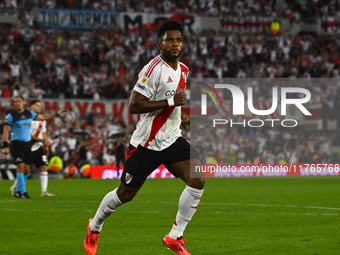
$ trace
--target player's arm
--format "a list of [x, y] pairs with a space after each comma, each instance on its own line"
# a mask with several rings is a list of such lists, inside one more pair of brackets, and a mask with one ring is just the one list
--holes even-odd
[[131, 114], [138, 114], [150, 112], [161, 109], [171, 106], [178, 106], [185, 105], [186, 103], [186, 93], [182, 92], [178, 93], [174, 97], [167, 99], [156, 101], [149, 101], [149, 98], [134, 90], [133, 89], [129, 102], [129, 110]]
[[46, 133], [44, 131], [43, 135], [43, 139], [41, 139], [32, 135], [31, 136], [31, 140], [35, 142], [39, 142], [43, 143], [43, 145], [47, 147], [50, 146], [50, 142], [48, 141]]
[[48, 157], [49, 155], [49, 146], [51, 146], [51, 144], [48, 139], [47, 134], [45, 131], [43, 134], [43, 139], [45, 140], [44, 147], [44, 151], [46, 156]]
[[41, 139], [32, 135], [31, 136], [31, 140], [35, 142], [40, 142], [45, 143], [45, 139]]
[[3, 153], [5, 154], [9, 154], [10, 152], [8, 141], [9, 141], [9, 135], [11, 131], [11, 126], [5, 124], [3, 130], [3, 139], [2, 137], [3, 143]]
[[38, 114], [36, 118], [34, 119], [37, 120], [48, 120], [57, 116], [58, 116], [67, 111], [66, 109], [61, 109], [63, 110], [58, 110], [58, 111], [54, 113], [42, 114]]
[[8, 145], [11, 129], [11, 127], [13, 123], [13, 116], [10, 114], [8, 114], [5, 118], [4, 122], [3, 135], [3, 148], [4, 148], [3, 152], [4, 154], [8, 154], [10, 153], [9, 144]]

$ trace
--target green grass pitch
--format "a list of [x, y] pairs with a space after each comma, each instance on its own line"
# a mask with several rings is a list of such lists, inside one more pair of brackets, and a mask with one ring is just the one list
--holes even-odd
[[[266, 178], [243, 178], [207, 179], [205, 190], [199, 209], [186, 230], [185, 235], [188, 251], [194, 255], [327, 255], [340, 255], [340, 177], [296, 177]], [[118, 185], [118, 180], [102, 180], [77, 179], [73, 180], [49, 180], [49, 191], [56, 194], [56, 197], [40, 197], [40, 180], [27, 180], [27, 189], [32, 199], [25, 200], [12, 197], [9, 188], [13, 181], [0, 181], [0, 254], [41, 255], [69, 255], [84, 254], [83, 243], [88, 219], [93, 217], [103, 196]], [[175, 253], [162, 246], [162, 239], [169, 231], [176, 215], [178, 199], [185, 185], [179, 179], [153, 179], [147, 181], [133, 201], [120, 207], [105, 223], [99, 242], [98, 255], [122, 254], [131, 255], [170, 255]]]

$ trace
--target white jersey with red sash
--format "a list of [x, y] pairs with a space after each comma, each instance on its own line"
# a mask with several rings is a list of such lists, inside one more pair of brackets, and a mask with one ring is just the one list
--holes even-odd
[[[31, 124], [31, 135], [40, 139], [43, 139], [43, 133], [46, 132], [46, 121], [32, 121]], [[31, 149], [32, 151], [36, 151], [38, 149], [42, 146], [43, 146], [43, 143], [40, 142], [36, 142], [32, 141], [32, 145]]]
[[[132, 136], [131, 143], [134, 147], [138, 147], [140, 145], [152, 150], [159, 151], [163, 150], [175, 142], [178, 137], [181, 137], [181, 131], [180, 127], [181, 121], [181, 106], [175, 107], [168, 107], [148, 113], [141, 114], [141, 118], [137, 125], [137, 127]], [[172, 97], [177, 93], [184, 91], [186, 87], [189, 70], [187, 66], [180, 62], [179, 62], [176, 71], [172, 68], [158, 55], [145, 66], [143, 68], [139, 74], [138, 80], [134, 88], [134, 90], [149, 98], [150, 101], [160, 101]]]

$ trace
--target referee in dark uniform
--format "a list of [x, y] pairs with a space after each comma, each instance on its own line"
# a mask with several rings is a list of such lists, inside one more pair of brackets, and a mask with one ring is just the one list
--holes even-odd
[[[13, 195], [18, 198], [29, 198], [26, 189], [26, 180], [29, 173], [32, 161], [31, 148], [31, 122], [34, 120], [47, 120], [52, 118], [66, 111], [65, 109], [57, 111], [58, 112], [47, 114], [38, 114], [32, 111], [24, 109], [24, 100], [22, 96], [16, 96], [14, 99], [14, 104], [15, 110], [13, 110], [6, 116], [4, 125], [3, 136], [3, 153], [7, 154], [11, 153], [14, 163], [17, 167], [17, 172], [16, 176], [18, 183], [17, 188]], [[11, 138], [11, 148], [9, 151], [9, 138]]]

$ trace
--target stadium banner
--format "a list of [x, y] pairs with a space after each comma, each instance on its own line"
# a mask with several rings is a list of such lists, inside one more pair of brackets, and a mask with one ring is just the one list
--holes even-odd
[[339, 34], [340, 32], [340, 17], [338, 16], [324, 16], [323, 18], [322, 16], [321, 23], [322, 29], [324, 33], [333, 34]]
[[[262, 164], [258, 165], [254, 164], [237, 164], [233, 165], [221, 164], [223, 165], [215, 164], [204, 164], [195, 170], [203, 172], [205, 177], [221, 178], [228, 177], [274, 177], [297, 176], [339, 176], [340, 163], [317, 163], [313, 164], [311, 163], [305, 164]], [[116, 166], [91, 166], [91, 179], [116, 179], [117, 175]], [[174, 178], [174, 176], [166, 169], [164, 165], [162, 165], [153, 172], [147, 178]], [[123, 166], [121, 166], [119, 172], [120, 177], [123, 171]]]
[[[91, 178], [94, 179], [116, 179], [117, 175], [116, 166], [91, 166]], [[164, 165], [161, 165], [147, 177], [152, 179], [155, 178], [174, 178], [174, 176], [166, 169]], [[121, 166], [119, 170], [120, 177], [123, 171], [123, 166]]]
[[199, 16], [188, 14], [175, 14], [171, 13], [167, 14], [143, 13], [139, 13], [121, 12], [119, 16], [119, 23], [124, 32], [128, 32], [131, 33], [138, 30], [142, 32], [149, 31], [155, 32], [154, 31], [160, 24], [162, 22], [169, 19], [178, 21], [182, 23], [185, 31], [190, 33], [199, 31], [201, 27], [201, 20]]
[[255, 33], [270, 33], [271, 31], [270, 26], [274, 18], [272, 17], [259, 16], [237, 17], [230, 16], [226, 16], [222, 18], [221, 18], [220, 22], [222, 30], [229, 32]]
[[100, 28], [107, 29], [115, 29], [117, 26], [117, 20], [119, 12], [98, 11], [82, 10], [72, 10], [50, 9], [39, 9], [39, 23], [45, 27], [49, 27], [53, 28], [55, 27], [71, 29], [96, 29]]
[[[64, 108], [70, 111], [62, 115], [62, 117], [66, 122], [75, 120], [81, 116], [84, 117], [92, 112], [96, 115], [112, 115], [121, 119], [122, 123], [125, 125], [130, 125], [136, 123], [139, 119], [139, 114], [130, 114], [128, 107], [128, 100], [124, 99], [120, 100], [105, 100], [99, 101], [80, 99], [40, 99], [43, 107], [43, 111], [49, 112]], [[0, 109], [5, 108], [10, 109], [13, 104], [14, 103], [12, 99], [8, 99], [2, 98], [0, 104]], [[34, 99], [27, 99], [26, 102], [26, 106], [30, 106], [30, 102]]]
[[[44, 111], [55, 111], [58, 109], [64, 108], [71, 111], [63, 116], [67, 121], [80, 116], [84, 117], [92, 111], [96, 114], [103, 115], [113, 115], [119, 117], [122, 121], [124, 125], [131, 125], [140, 119], [140, 115], [136, 114], [130, 114], [128, 108], [128, 100], [105, 100], [99, 101], [80, 99], [41, 99], [42, 104]], [[228, 119], [231, 115], [232, 117], [233, 104], [231, 100], [229, 100], [224, 102], [216, 107], [209, 104], [207, 110], [210, 119], [220, 115]], [[287, 113], [288, 118], [295, 118], [300, 121], [303, 121], [303, 117], [299, 111], [292, 106]], [[201, 107], [182, 107], [182, 111], [194, 116], [199, 116], [201, 113]], [[267, 109], [271, 106], [271, 101], [258, 101], [254, 101], [254, 106], [258, 109]], [[10, 108], [13, 103], [12, 99], [3, 98], [0, 103], [0, 109], [4, 108]], [[276, 111], [267, 118], [274, 119], [284, 119]], [[250, 111], [246, 111], [244, 119], [249, 120], [255, 117]], [[31, 101], [35, 99], [27, 99], [27, 106], [29, 106]], [[264, 119], [263, 115], [260, 119]], [[240, 116], [236, 118], [239, 120]], [[243, 106], [246, 108], [246, 104]]]

